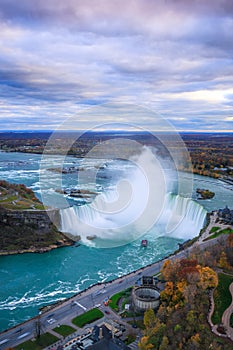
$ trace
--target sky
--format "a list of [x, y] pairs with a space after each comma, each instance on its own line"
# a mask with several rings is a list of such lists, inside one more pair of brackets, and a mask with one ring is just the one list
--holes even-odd
[[126, 116], [122, 115], [122, 122], [135, 123], [141, 128], [152, 127], [157, 115], [166, 120], [178, 131], [233, 131], [233, 0], [227, 0], [65, 0], [0, 0], [0, 130], [52, 130], [58, 127], [68, 118], [76, 118], [78, 126], [82, 131], [96, 124], [114, 122], [114, 117], [111, 113], [95, 116], [95, 108], [105, 103], [124, 104], [148, 108], [152, 112], [135, 118], [132, 113]]

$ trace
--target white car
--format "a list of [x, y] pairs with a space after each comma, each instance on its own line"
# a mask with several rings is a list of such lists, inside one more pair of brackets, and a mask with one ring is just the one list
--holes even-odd
[[50, 325], [56, 322], [57, 321], [53, 318], [48, 319], [47, 321]]

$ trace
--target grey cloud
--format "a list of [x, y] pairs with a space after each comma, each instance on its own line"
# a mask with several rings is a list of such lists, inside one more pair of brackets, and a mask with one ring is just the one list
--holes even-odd
[[[151, 105], [172, 120], [175, 125], [186, 127], [192, 123], [198, 127], [200, 120], [195, 118], [199, 115], [207, 115], [206, 124], [212, 123], [211, 115], [216, 119], [224, 115], [226, 104], [191, 101], [181, 99], [173, 100], [172, 94], [177, 93], [232, 88], [233, 82], [232, 42], [231, 38], [233, 30], [232, 2], [224, 0], [220, 1], [159, 1], [145, 0], [113, 1], [102, 0], [96, 1], [62, 0], [30, 1], [0, 0], [1, 35], [0, 42], [0, 97], [16, 116], [21, 124], [28, 114], [32, 116], [32, 122], [41, 116], [40, 112], [28, 109], [24, 106], [40, 106], [47, 117], [54, 118], [53, 124], [64, 115], [76, 112], [75, 106], [97, 104], [107, 100], [116, 99]], [[232, 95], [226, 106], [231, 106]], [[222, 128], [227, 125], [223, 121]], [[41, 121], [46, 124], [46, 118]]]

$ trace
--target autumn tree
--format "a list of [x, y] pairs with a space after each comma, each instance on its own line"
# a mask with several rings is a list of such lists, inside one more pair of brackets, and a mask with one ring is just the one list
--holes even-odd
[[168, 336], [163, 336], [162, 341], [159, 347], [159, 350], [167, 350], [168, 349], [169, 341], [167, 337]]
[[229, 265], [225, 251], [222, 251], [219, 261], [219, 263], [218, 263], [221, 268], [225, 269], [229, 269]]
[[177, 274], [179, 269], [179, 265], [178, 261], [173, 261], [173, 262], [170, 260], [166, 260], [163, 265], [161, 272], [163, 277], [166, 280], [164, 281], [176, 282], [177, 278]]
[[139, 349], [144, 350], [148, 350], [153, 349], [153, 345], [149, 342], [149, 337], [147, 336], [143, 336], [140, 340], [138, 344]]
[[153, 309], [149, 309], [145, 311], [144, 316], [144, 324], [147, 330], [148, 329], [153, 328], [155, 325], [156, 321], [155, 314]]
[[199, 265], [200, 279], [197, 286], [199, 286], [204, 290], [209, 288], [213, 288], [217, 287], [218, 283], [218, 279], [217, 275], [215, 271], [208, 267], [200, 267]]

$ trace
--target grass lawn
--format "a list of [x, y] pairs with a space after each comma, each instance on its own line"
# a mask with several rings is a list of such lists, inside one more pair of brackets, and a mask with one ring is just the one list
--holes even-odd
[[224, 234], [233, 234], [233, 230], [229, 227], [230, 228], [223, 229], [214, 233], [214, 234], [204, 240], [205, 241], [215, 238], [216, 238], [221, 235]]
[[123, 291], [121, 292], [120, 292], [114, 295], [110, 298], [111, 302], [109, 302], [109, 305], [113, 310], [118, 311], [119, 311], [118, 303], [120, 299], [124, 296], [125, 292]]
[[230, 284], [233, 282], [233, 277], [223, 274], [219, 273], [218, 276], [219, 281], [218, 286], [215, 290], [214, 293], [214, 302], [215, 306], [214, 311], [212, 318], [213, 325], [214, 324], [220, 324], [221, 322], [222, 316], [224, 312], [229, 306], [231, 304], [232, 298], [229, 289]]
[[15, 350], [41, 350], [50, 345], [54, 343], [60, 339], [58, 338], [53, 335], [49, 333], [44, 333], [46, 334], [42, 334], [39, 339], [37, 339], [34, 341], [30, 340], [23, 343], [22, 343], [16, 347], [15, 346]]
[[219, 230], [220, 228], [221, 227], [217, 227], [215, 226], [211, 228], [210, 233], [213, 233]]
[[72, 327], [68, 325], [62, 325], [60, 326], [53, 329], [56, 333], [57, 333], [65, 337], [75, 332], [77, 330]]
[[83, 314], [79, 316], [78, 316], [72, 320], [72, 323], [77, 326], [81, 328], [85, 325], [99, 319], [103, 317], [104, 315], [99, 309], [95, 308], [94, 308]]
[[118, 311], [119, 311], [119, 307], [118, 306], [119, 300], [123, 297], [125, 297], [126, 300], [123, 301], [123, 307], [128, 301], [128, 299], [130, 295], [132, 287], [122, 291], [110, 297], [111, 302], [109, 302], [109, 305], [113, 310]]

